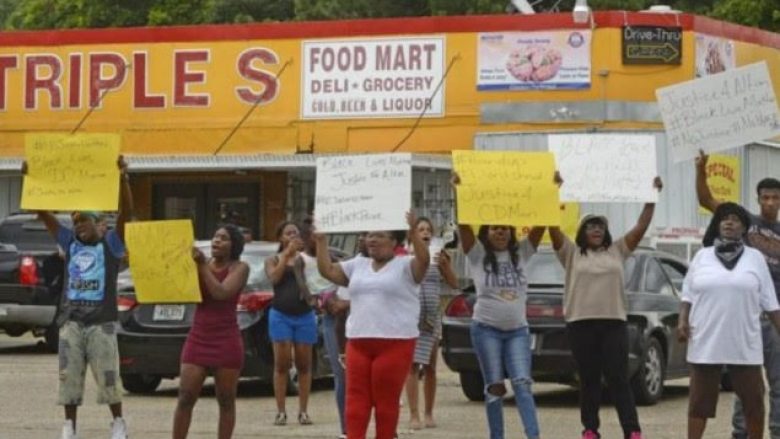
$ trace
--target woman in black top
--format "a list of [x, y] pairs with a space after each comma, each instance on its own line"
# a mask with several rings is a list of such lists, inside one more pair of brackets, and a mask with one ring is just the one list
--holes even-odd
[[286, 425], [287, 419], [285, 404], [288, 378], [294, 352], [295, 366], [298, 374], [299, 396], [299, 407], [298, 422], [302, 425], [308, 425], [312, 423], [307, 413], [307, 407], [311, 382], [312, 347], [317, 341], [317, 332], [316, 317], [311, 304], [311, 296], [306, 286], [302, 271], [302, 261], [299, 254], [303, 247], [299, 227], [293, 222], [283, 222], [277, 229], [276, 235], [280, 245], [278, 254], [265, 260], [265, 271], [273, 285], [274, 295], [269, 313], [269, 334], [273, 343], [274, 357], [274, 390], [278, 411], [273, 425]]

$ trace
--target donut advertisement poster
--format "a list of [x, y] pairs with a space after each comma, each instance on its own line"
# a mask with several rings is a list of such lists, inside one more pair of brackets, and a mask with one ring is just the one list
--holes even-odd
[[481, 91], [498, 90], [580, 89], [590, 88], [591, 74], [591, 32], [586, 30], [562, 30], [539, 32], [504, 32], [479, 34], [478, 53], [477, 89]]

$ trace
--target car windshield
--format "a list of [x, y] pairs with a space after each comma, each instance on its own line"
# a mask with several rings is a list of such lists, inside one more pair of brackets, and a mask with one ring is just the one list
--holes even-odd
[[246, 289], [248, 291], [272, 291], [273, 289], [272, 285], [265, 272], [264, 267], [265, 259], [273, 254], [273, 252], [243, 252], [241, 259], [249, 265], [250, 271]]
[[533, 256], [529, 261], [526, 270], [528, 277], [529, 286], [538, 288], [549, 287], [560, 287], [564, 285], [565, 273], [563, 268], [553, 252], [544, 251], [540, 251]]
[[[565, 272], [562, 265], [552, 251], [546, 251], [542, 250], [532, 256], [528, 263], [526, 270], [528, 277], [529, 287], [543, 288], [548, 287], [563, 287], [565, 279]], [[627, 287], [635, 282], [634, 275], [636, 271], [637, 257], [629, 257], [626, 261], [624, 267], [624, 277]]]

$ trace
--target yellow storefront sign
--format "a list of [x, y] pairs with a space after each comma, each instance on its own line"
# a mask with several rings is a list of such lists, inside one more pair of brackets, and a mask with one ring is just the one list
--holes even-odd
[[[739, 157], [724, 155], [713, 154], [709, 156], [706, 169], [707, 183], [713, 197], [720, 202], [731, 202], [740, 203], [741, 183], [740, 161]], [[706, 215], [711, 213], [708, 210], [699, 207], [699, 213]]]
[[462, 181], [457, 189], [458, 201], [458, 218], [460, 224], [503, 224], [520, 226], [525, 225], [559, 225], [561, 221], [559, 202], [558, 189], [553, 180], [555, 168], [553, 154], [545, 152], [471, 151], [453, 151], [453, 166]]
[[25, 145], [25, 157], [27, 164], [27, 173], [24, 178], [21, 205], [22, 209], [35, 210], [90, 210], [117, 211], [119, 199], [119, 170], [117, 164], [120, 145], [120, 136], [116, 134], [85, 134], [31, 133], [26, 136]]
[[134, 284], [137, 299], [139, 303], [186, 303], [201, 302], [201, 297], [196, 266], [192, 256], [194, 237], [192, 222], [188, 220], [132, 222], [126, 225], [126, 243], [130, 260], [130, 269]]

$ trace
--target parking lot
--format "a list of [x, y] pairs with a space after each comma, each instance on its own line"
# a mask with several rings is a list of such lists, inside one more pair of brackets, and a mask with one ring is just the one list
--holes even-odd
[[[59, 437], [63, 410], [55, 405], [57, 382], [57, 358], [30, 337], [12, 338], [0, 333], [0, 389], [4, 390], [0, 399], [0, 439], [51, 439]], [[275, 406], [270, 388], [256, 381], [248, 380], [240, 384], [235, 438], [336, 438], [337, 420], [331, 391], [326, 383], [318, 383], [312, 396], [309, 412], [315, 424], [306, 427], [291, 423], [285, 427], [272, 427]], [[437, 406], [438, 428], [418, 431], [411, 433], [405, 428], [407, 412], [402, 410], [401, 439], [470, 439], [487, 437], [482, 404], [468, 402], [461, 392], [457, 376], [440, 363], [440, 378]], [[167, 380], [153, 396], [127, 395], [123, 401], [132, 439], [166, 439], [170, 437], [170, 427], [177, 394], [177, 382]], [[535, 389], [543, 437], [558, 439], [579, 437], [579, 415], [576, 390], [565, 386], [538, 384]], [[639, 408], [640, 420], [648, 437], [652, 439], [678, 439], [685, 436], [685, 426], [687, 402], [687, 379], [672, 381], [661, 404]], [[94, 386], [89, 377], [85, 404], [79, 412], [80, 439], [103, 439], [109, 435], [109, 418], [107, 408], [95, 405]], [[217, 409], [212, 386], [207, 386], [203, 397], [196, 406], [189, 437], [196, 439], [215, 438]], [[710, 423], [706, 437], [728, 438], [732, 394], [722, 392], [716, 420]], [[607, 406], [602, 411], [602, 434], [605, 439], [622, 438], [613, 407]], [[512, 402], [508, 400], [505, 407], [508, 437], [524, 437]], [[288, 414], [298, 413], [296, 399], [288, 399]]]

